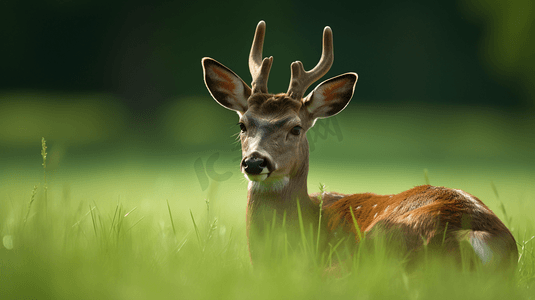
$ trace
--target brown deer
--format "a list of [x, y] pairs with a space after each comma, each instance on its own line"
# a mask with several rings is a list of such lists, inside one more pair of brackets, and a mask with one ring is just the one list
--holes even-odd
[[516, 265], [518, 257], [517, 246], [512, 234], [493, 212], [477, 198], [461, 190], [424, 185], [393, 195], [360, 194], [346, 195], [333, 192], [309, 195], [307, 191], [307, 178], [309, 166], [309, 148], [305, 132], [312, 127], [317, 119], [334, 116], [345, 108], [352, 97], [358, 77], [356, 73], [346, 73], [322, 82], [304, 98], [304, 93], [310, 85], [327, 73], [333, 62], [333, 37], [330, 27], [324, 28], [322, 55], [317, 65], [309, 71], [305, 71], [302, 63], [298, 61], [292, 63], [290, 84], [287, 93], [268, 94], [267, 83], [273, 57], [261, 59], [266, 26], [262, 20], [257, 27], [249, 58], [249, 67], [252, 77], [251, 88], [231, 70], [211, 58], [203, 58], [204, 81], [212, 97], [222, 106], [238, 113], [242, 151], [241, 170], [248, 181], [247, 230], [250, 254], [253, 263], [263, 256], [265, 244], [262, 240], [266, 230], [273, 226], [272, 221], [285, 224], [289, 231], [309, 226], [322, 235], [321, 246], [323, 250], [338, 231], [354, 235], [358, 243], [363, 237], [370, 238], [380, 233], [391, 233], [400, 244], [404, 253], [417, 253], [425, 246], [438, 246], [451, 256], [459, 256], [461, 241], [468, 245], [473, 255], [483, 265], [497, 268]]

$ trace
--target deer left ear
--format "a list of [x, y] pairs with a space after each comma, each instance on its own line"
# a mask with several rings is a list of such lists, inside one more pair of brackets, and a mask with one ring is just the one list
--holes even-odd
[[307, 109], [314, 119], [319, 118], [326, 118], [335, 115], [341, 111], [347, 106], [353, 95], [354, 90], [358, 77], [357, 73], [346, 73], [327, 80], [321, 83], [307, 96], [303, 100]]
[[212, 96], [219, 104], [228, 109], [236, 111], [242, 114], [247, 110], [247, 101], [252, 92], [248, 85], [237, 75], [232, 71], [220, 63], [210, 58], [206, 57], [202, 59], [202, 63], [204, 74], [204, 80], [207, 87]]

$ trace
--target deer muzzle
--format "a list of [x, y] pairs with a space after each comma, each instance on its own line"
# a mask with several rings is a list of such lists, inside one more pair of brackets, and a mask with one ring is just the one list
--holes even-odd
[[268, 178], [273, 168], [272, 168], [268, 158], [264, 157], [257, 153], [253, 153], [253, 154], [249, 156], [244, 158], [241, 163], [242, 171], [247, 178], [252, 181], [262, 181]]

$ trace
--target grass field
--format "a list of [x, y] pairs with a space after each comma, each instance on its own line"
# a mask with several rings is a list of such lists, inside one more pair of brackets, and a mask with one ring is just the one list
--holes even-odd
[[520, 256], [518, 268], [513, 275], [461, 270], [431, 260], [415, 271], [405, 271], [400, 261], [390, 258], [380, 246], [367, 255], [354, 256], [337, 276], [326, 275], [323, 264], [311, 262], [315, 257], [288, 257], [285, 262], [262, 268], [253, 268], [250, 263], [245, 235], [246, 182], [239, 173], [235, 159], [239, 155], [230, 136], [223, 144], [211, 145], [201, 152], [185, 151], [176, 156], [164, 154], [156, 158], [148, 158], [138, 151], [81, 156], [66, 162], [60, 167], [53, 168], [50, 161], [55, 150], [54, 141], [48, 141], [48, 169], [43, 169], [38, 140], [32, 159], [15, 159], [3, 158], [0, 191], [0, 299], [316, 299], [325, 298], [387, 299], [535, 299], [534, 215], [535, 185], [532, 121], [511, 121], [495, 112], [468, 112], [469, 118], [457, 117], [453, 109], [438, 117], [431, 117], [426, 113], [411, 115], [368, 109], [338, 119], [341, 135], [332, 127], [331, 133], [309, 132], [309, 140], [314, 141], [309, 178], [309, 192], [318, 192], [318, 183], [324, 183], [328, 190], [350, 193], [363, 192], [396, 193], [427, 182], [436, 185], [460, 188], [481, 198], [510, 228], [518, 243]]

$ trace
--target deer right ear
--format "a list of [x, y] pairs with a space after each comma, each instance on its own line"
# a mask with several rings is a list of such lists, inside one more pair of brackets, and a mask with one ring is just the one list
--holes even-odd
[[247, 109], [247, 100], [251, 94], [251, 89], [241, 78], [232, 71], [220, 63], [213, 59], [205, 57], [202, 60], [205, 84], [213, 98], [221, 105], [226, 108], [243, 114]]
[[357, 73], [346, 73], [327, 80], [321, 83], [306, 97], [303, 100], [308, 110], [314, 119], [319, 118], [326, 118], [335, 115], [344, 109], [348, 104], [352, 97], [358, 77]]

